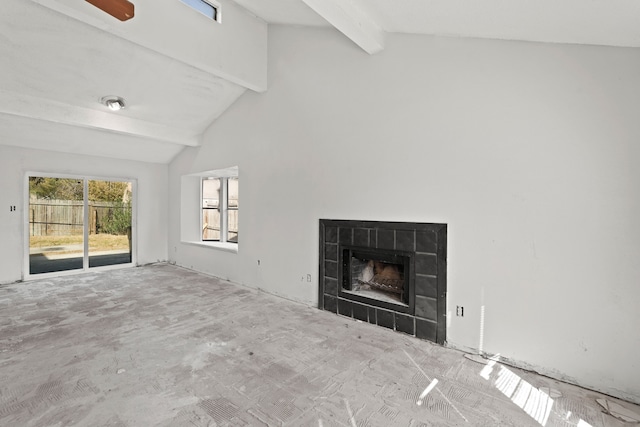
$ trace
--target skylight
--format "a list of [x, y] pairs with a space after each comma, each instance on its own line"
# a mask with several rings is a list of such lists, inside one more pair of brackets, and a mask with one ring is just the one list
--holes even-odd
[[210, 0], [180, 0], [180, 1], [215, 21], [220, 23], [221, 21], [220, 5]]

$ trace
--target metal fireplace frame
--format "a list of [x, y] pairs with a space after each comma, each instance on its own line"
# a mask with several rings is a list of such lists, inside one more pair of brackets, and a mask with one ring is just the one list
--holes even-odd
[[[415, 284], [413, 258], [413, 252], [343, 245], [339, 245], [339, 262], [342, 266], [338, 279], [338, 296], [342, 298], [361, 302], [366, 304], [404, 313], [414, 314], [415, 300], [414, 288]], [[364, 296], [345, 291], [345, 289], [350, 290], [353, 281], [351, 277], [351, 257], [366, 256], [379, 261], [383, 261], [391, 262], [403, 265], [405, 282], [404, 286], [406, 297], [402, 298], [407, 302], [404, 304], [398, 304]]]

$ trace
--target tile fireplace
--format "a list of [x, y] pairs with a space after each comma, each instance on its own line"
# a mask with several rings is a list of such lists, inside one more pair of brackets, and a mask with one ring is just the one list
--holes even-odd
[[446, 339], [446, 258], [447, 224], [340, 220], [320, 219], [320, 252], [319, 308], [412, 335], [424, 339], [443, 344]]

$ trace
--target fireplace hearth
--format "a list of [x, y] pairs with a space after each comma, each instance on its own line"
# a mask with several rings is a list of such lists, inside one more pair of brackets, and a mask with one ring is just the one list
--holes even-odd
[[446, 339], [446, 224], [339, 220], [321, 219], [320, 224], [320, 255], [319, 308], [339, 314], [375, 324], [439, 343], [444, 343]]

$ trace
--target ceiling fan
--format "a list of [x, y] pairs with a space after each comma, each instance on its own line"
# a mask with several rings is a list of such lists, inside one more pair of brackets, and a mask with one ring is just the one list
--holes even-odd
[[125, 21], [134, 17], [134, 4], [126, 0], [85, 0], [89, 3], [93, 5], [121, 21]]

